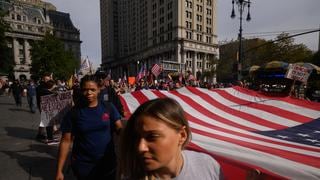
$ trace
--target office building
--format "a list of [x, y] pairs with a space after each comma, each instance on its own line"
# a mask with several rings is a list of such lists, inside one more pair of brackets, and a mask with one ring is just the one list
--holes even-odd
[[177, 72], [191, 72], [195, 77], [200, 77], [203, 72], [209, 70], [212, 66], [211, 62], [219, 56], [219, 52], [216, 31], [216, 0], [118, 0], [100, 0], [101, 26], [102, 66], [105, 70], [111, 69], [113, 75], [120, 76], [125, 72], [130, 76], [135, 76], [142, 65], [146, 65], [148, 69], [155, 63], [163, 65], [164, 73]]

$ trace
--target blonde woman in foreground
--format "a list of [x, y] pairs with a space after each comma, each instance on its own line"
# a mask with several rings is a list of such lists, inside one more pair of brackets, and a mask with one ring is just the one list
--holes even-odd
[[120, 155], [120, 164], [119, 179], [155, 179], [196, 180], [208, 180], [221, 179], [220, 166], [212, 157], [206, 154], [183, 149], [191, 139], [191, 134], [189, 125], [184, 115], [184, 111], [177, 101], [170, 98], [160, 98], [145, 102], [134, 112], [128, 121], [122, 136]]

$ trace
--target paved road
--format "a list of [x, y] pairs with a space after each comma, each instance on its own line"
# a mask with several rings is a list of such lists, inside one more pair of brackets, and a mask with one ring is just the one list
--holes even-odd
[[[14, 101], [13, 97], [0, 96], [0, 180], [37, 180], [39, 179], [50, 180], [54, 179], [56, 162], [56, 158], [58, 146], [49, 146], [43, 143], [36, 141], [35, 138], [37, 131], [40, 118], [40, 114], [38, 112], [34, 114], [30, 112], [26, 102], [26, 98], [23, 98], [23, 102], [22, 107], [16, 107]], [[69, 171], [64, 178], [73, 180], [74, 178], [71, 171]]]

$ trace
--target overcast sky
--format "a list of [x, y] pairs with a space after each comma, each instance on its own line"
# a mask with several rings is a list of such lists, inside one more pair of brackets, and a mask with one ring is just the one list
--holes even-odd
[[[320, 24], [320, 0], [251, 0], [251, 14], [252, 20], [249, 22], [243, 21], [243, 32], [246, 37], [246, 33], [277, 32], [319, 28]], [[101, 62], [100, 26], [99, 0], [43, 0], [50, 2], [58, 8], [56, 10], [69, 13], [74, 24], [80, 31], [80, 37], [82, 41], [81, 48], [82, 57], [88, 56], [95, 66], [99, 66]], [[218, 0], [217, 7], [218, 14], [217, 15], [217, 30], [218, 40], [220, 41], [236, 39], [239, 31], [239, 14], [236, 8], [236, 18], [232, 19], [230, 18], [232, 6], [231, 0]], [[306, 35], [300, 36], [295, 39], [295, 43], [305, 43], [310, 49], [314, 51], [318, 49], [319, 33], [314, 33]], [[275, 36], [263, 36], [260, 38], [273, 39]], [[246, 11], [244, 14], [244, 19], [246, 16]]]

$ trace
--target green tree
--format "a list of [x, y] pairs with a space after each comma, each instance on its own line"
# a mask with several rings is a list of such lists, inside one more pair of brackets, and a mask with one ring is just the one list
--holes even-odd
[[12, 74], [14, 63], [13, 61], [11, 48], [8, 47], [6, 38], [5, 33], [5, 32], [9, 32], [11, 30], [9, 25], [8, 24], [4, 19], [4, 18], [7, 13], [1, 10], [0, 11], [0, 69], [1, 73], [10, 74], [8, 75]]
[[[258, 65], [261, 66], [266, 63], [274, 60], [283, 61], [290, 63], [299, 62], [308, 62], [312, 61], [313, 52], [303, 44], [295, 44], [294, 39], [287, 34], [280, 34], [277, 38], [278, 40], [276, 41], [260, 39], [243, 39], [243, 48], [242, 69], [244, 72], [254, 65]], [[219, 47], [220, 51], [220, 59], [218, 64], [217, 73], [217, 78], [219, 82], [229, 82], [236, 79], [237, 75], [237, 56], [238, 51], [239, 43], [238, 41], [230, 41]]]
[[210, 68], [203, 72], [202, 75], [203, 79], [205, 76], [208, 80], [209, 78], [209, 81], [213, 79], [216, 75], [216, 72], [218, 71], [216, 71], [218, 63], [218, 61], [219, 61], [217, 57], [214, 56], [213, 58], [209, 59], [209, 62]]
[[309, 49], [303, 44], [296, 44], [295, 45], [294, 40], [291, 36], [290, 38], [288, 33], [283, 33], [276, 37], [279, 41], [274, 42], [276, 48], [274, 50], [273, 55], [276, 56], [277, 60], [284, 61], [289, 63], [302, 62], [309, 62], [312, 57], [312, 51]]
[[32, 43], [31, 53], [32, 59], [32, 66], [31, 71], [33, 75], [38, 76], [42, 76], [46, 72], [52, 72], [55, 78], [64, 79], [69, 77], [73, 74], [74, 70], [78, 67], [80, 62], [75, 59], [71, 51], [65, 51], [63, 42], [59, 40], [50, 33], [46, 33], [46, 34], [42, 40]]
[[313, 54], [312, 59], [311, 58], [310, 62], [320, 67], [320, 51], [317, 51], [317, 52]]
[[237, 73], [235, 68], [237, 60], [238, 42], [236, 41], [231, 41], [224, 44], [225, 45], [220, 45], [219, 49], [220, 53], [220, 58], [217, 65], [217, 78], [218, 82], [229, 82], [236, 78]]

